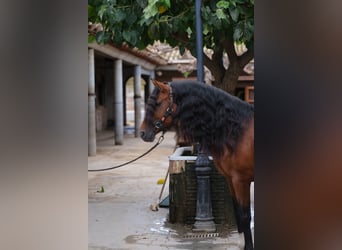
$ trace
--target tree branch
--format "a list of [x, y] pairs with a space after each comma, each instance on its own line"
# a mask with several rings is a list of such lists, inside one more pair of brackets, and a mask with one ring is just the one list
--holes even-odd
[[203, 54], [203, 61], [205, 66], [214, 74], [215, 68], [215, 66], [212, 60], [204, 53]]
[[189, 39], [186, 33], [172, 33], [172, 37], [178, 41], [182, 43], [187, 44], [189, 43]]
[[242, 68], [246, 65], [253, 59], [254, 55], [254, 50], [252, 49], [250, 50], [248, 50], [238, 58], [238, 62], [241, 68], [242, 66]]
[[228, 39], [223, 40], [222, 43], [223, 48], [224, 48], [228, 55], [229, 61], [230, 62], [237, 61], [238, 59], [238, 57], [235, 50], [234, 42], [231, 40], [227, 38]]
[[217, 64], [218, 68], [223, 71], [226, 69], [224, 69], [223, 60], [223, 48], [219, 46], [217, 47], [215, 47], [214, 52], [212, 57], [213, 61]]
[[222, 79], [224, 75], [225, 69], [223, 65], [222, 60], [223, 49], [219, 49], [215, 51], [214, 52], [214, 53], [211, 60], [204, 52], [203, 55], [203, 61], [205, 66], [210, 70], [213, 75], [215, 79], [215, 82], [220, 82]]

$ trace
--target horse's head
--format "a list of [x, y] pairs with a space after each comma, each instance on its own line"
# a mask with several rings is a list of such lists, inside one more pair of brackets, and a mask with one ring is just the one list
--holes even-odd
[[170, 85], [166, 83], [157, 81], [158, 80], [151, 80], [156, 87], [150, 97], [149, 97], [145, 114], [145, 117], [142, 124], [140, 128], [140, 135], [143, 140], [147, 142], [152, 142], [155, 138], [156, 134], [162, 131], [166, 131], [172, 124], [173, 120], [173, 116], [176, 106], [173, 100], [172, 89]]

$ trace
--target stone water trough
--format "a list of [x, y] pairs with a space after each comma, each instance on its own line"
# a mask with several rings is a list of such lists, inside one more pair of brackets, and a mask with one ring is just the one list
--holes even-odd
[[[169, 172], [170, 176], [169, 189], [169, 198], [170, 202], [169, 209], [169, 223], [176, 223], [191, 225], [195, 223], [196, 209], [197, 185], [197, 181], [195, 169], [195, 163], [197, 156], [193, 154], [193, 147], [178, 147], [175, 151], [169, 158]], [[224, 177], [215, 168], [211, 157], [209, 157], [211, 163], [210, 184], [212, 207], [212, 216], [213, 214], [215, 224], [227, 224], [230, 226], [236, 226], [230, 192]]]

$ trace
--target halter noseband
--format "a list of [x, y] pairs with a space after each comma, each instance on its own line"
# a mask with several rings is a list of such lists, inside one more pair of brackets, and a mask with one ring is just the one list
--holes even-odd
[[172, 90], [171, 83], [168, 83], [170, 91], [169, 98], [169, 104], [167, 110], [166, 110], [164, 115], [159, 119], [154, 121], [153, 124], [154, 124], [154, 128], [160, 130], [165, 131], [164, 122], [167, 118], [167, 117], [172, 116], [173, 112], [172, 108], [173, 102]]

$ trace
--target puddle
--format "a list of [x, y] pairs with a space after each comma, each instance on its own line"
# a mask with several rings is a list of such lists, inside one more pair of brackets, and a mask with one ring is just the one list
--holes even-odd
[[134, 248], [136, 245], [137, 249], [144, 249], [147, 247], [155, 248], [152, 247], [158, 247], [161, 249], [194, 249], [203, 250], [207, 249], [220, 250], [226, 250], [227, 248], [231, 250], [236, 250], [240, 249], [241, 242], [237, 230], [226, 225], [216, 225], [217, 229], [215, 233], [195, 232], [192, 231], [192, 225], [174, 224], [169, 223], [166, 218], [161, 218], [163, 219], [154, 220], [152, 225], [147, 232], [128, 236], [124, 239], [127, 245], [128, 243]]
[[[237, 231], [236, 227], [230, 226], [227, 224], [216, 224], [216, 232], [212, 233], [200, 232], [193, 232], [192, 229], [193, 225], [181, 224], [176, 223], [172, 224], [168, 222], [168, 215], [165, 215], [165, 217], [153, 220], [145, 232], [127, 236], [125, 239], [126, 244], [135, 245], [143, 248], [148, 246], [153, 247], [158, 247], [170, 249], [205, 249], [226, 250], [226, 249], [235, 250], [240, 249], [244, 242], [241, 240], [240, 235]], [[254, 197], [251, 197], [251, 222], [252, 236], [254, 239]], [[251, 188], [251, 195], [254, 196], [254, 190]]]
[[166, 226], [166, 218], [162, 218], [164, 219], [158, 220], [153, 221], [154, 226], [150, 228], [150, 231], [153, 232], [163, 234], [170, 235], [168, 234], [174, 233], [175, 235], [176, 231]]
[[[204, 233], [202, 232], [196, 233], [192, 231], [192, 225], [174, 223], [174, 224], [169, 223], [166, 218], [164, 218], [160, 220], [156, 220], [153, 222], [154, 226], [150, 228], [150, 232], [170, 236], [174, 238], [184, 239], [205, 238], [209, 238], [220, 237], [225, 238], [234, 233], [237, 233], [236, 229], [228, 226], [229, 225], [223, 224], [225, 225], [216, 225], [216, 232], [214, 233]], [[205, 237], [206, 234], [209, 237]]]

